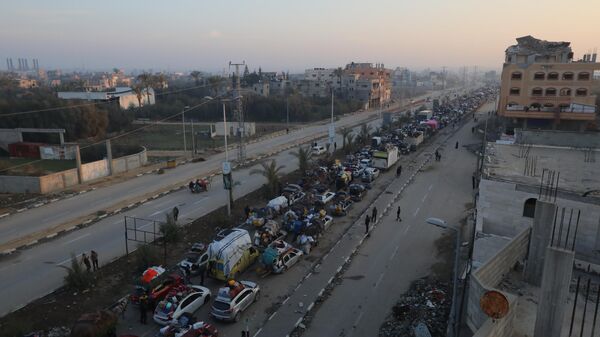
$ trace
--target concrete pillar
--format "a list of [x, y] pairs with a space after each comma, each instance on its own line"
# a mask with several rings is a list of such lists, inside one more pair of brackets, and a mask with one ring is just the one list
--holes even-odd
[[75, 148], [75, 155], [77, 171], [78, 178], [78, 182], [80, 185], [83, 181], [82, 180], [82, 167], [81, 160], [80, 149], [79, 145], [76, 145]]
[[59, 132], [60, 144], [61, 146], [64, 145], [64, 134], [61, 132]]
[[109, 173], [109, 175], [113, 175], [114, 170], [113, 165], [112, 151], [111, 142], [109, 138], [108, 140], [107, 138], [106, 143], [107, 161]]
[[544, 263], [544, 270], [537, 311], [534, 334], [534, 337], [561, 337], [562, 327], [566, 312], [572, 307], [567, 304], [569, 292], [569, 287], [571, 282], [574, 256], [574, 252], [549, 246], [546, 250], [546, 255]]
[[526, 130], [527, 128], [527, 118], [523, 118], [522, 127], [523, 130]]
[[525, 278], [527, 282], [536, 286], [541, 286], [546, 250], [550, 242], [554, 219], [557, 206], [554, 204], [538, 200], [536, 203], [532, 231], [530, 236], [528, 256], [525, 271]]

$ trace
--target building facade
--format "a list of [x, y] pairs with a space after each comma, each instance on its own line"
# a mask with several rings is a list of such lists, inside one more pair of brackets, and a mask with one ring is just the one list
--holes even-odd
[[506, 56], [501, 77], [501, 89], [498, 107], [498, 115], [504, 117], [523, 128], [534, 127], [546, 127], [556, 129], [562, 126], [570, 128], [585, 129], [596, 119], [596, 95], [592, 94], [592, 86], [598, 82], [593, 79], [600, 76], [600, 63], [595, 63], [595, 56], [585, 56], [583, 60], [573, 61], [573, 54], [569, 42], [550, 42], [536, 39], [530, 36], [517, 38], [518, 44], [509, 47], [506, 51]]

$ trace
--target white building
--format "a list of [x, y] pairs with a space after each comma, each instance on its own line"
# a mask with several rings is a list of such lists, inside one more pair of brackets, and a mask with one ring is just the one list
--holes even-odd
[[142, 106], [151, 105], [155, 104], [155, 94], [153, 89], [149, 87], [149, 90], [143, 89], [142, 94], [139, 101], [135, 92], [129, 87], [118, 87], [111, 91], [98, 91], [76, 92], [58, 92], [58, 97], [64, 99], [73, 99], [88, 100], [105, 101], [118, 100], [121, 109], [126, 109], [138, 107], [141, 100]]
[[[224, 129], [224, 122], [215, 122], [215, 126], [216, 136], [224, 136], [226, 131], [228, 136], [234, 136], [238, 134], [238, 128], [239, 122], [227, 122], [227, 130]], [[244, 122], [244, 134], [246, 137], [254, 135], [256, 132], [256, 126], [254, 122]]]

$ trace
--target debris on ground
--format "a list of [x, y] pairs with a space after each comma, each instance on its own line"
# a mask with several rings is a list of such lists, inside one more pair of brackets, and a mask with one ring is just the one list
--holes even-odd
[[415, 327], [420, 326], [417, 330], [421, 331], [426, 327], [432, 337], [444, 337], [446, 333], [451, 302], [451, 292], [449, 283], [426, 277], [412, 283], [410, 288], [399, 300], [394, 306], [379, 331], [379, 337], [415, 336]]

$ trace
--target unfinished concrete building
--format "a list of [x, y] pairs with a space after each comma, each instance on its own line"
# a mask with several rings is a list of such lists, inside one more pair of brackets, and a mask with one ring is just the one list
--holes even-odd
[[[468, 282], [466, 322], [476, 337], [513, 336], [556, 337], [574, 334], [578, 336], [600, 336], [600, 327], [596, 327], [600, 278], [591, 271], [600, 271], [600, 156], [600, 134], [591, 133], [517, 130], [515, 144], [487, 143], [479, 187], [476, 217], [476, 238], [474, 244], [471, 276]], [[509, 307], [507, 315], [498, 320], [487, 316], [480, 306], [480, 300], [489, 290], [500, 291], [505, 297]]]

